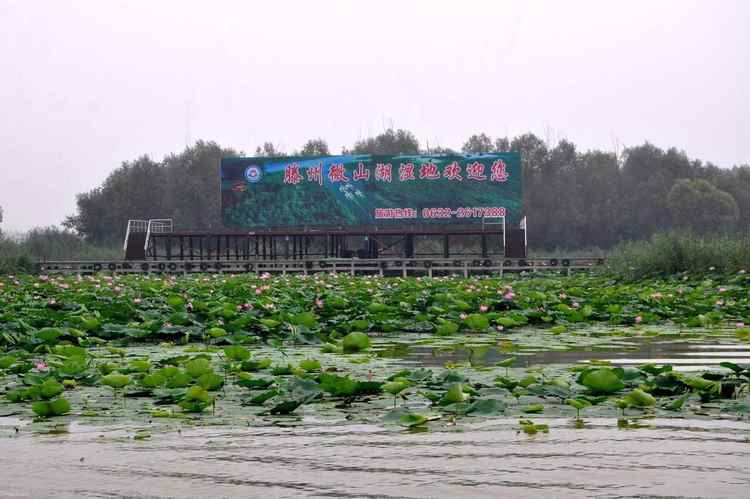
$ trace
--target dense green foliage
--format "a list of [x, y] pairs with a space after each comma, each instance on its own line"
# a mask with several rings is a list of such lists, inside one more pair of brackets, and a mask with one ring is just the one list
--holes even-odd
[[166, 276], [0, 277], [0, 346], [38, 345], [38, 331], [52, 327], [66, 337], [149, 340], [215, 337], [225, 337], [237, 342], [252, 336], [332, 341], [354, 331], [437, 331], [450, 322], [456, 330], [481, 332], [530, 324], [548, 325], [599, 322], [614, 324], [654, 323], [668, 320], [691, 327], [750, 320], [750, 277], [743, 271], [692, 279], [677, 277], [641, 282], [620, 281], [606, 276], [580, 275], [561, 278], [522, 278], [510, 284], [495, 278], [468, 280], [449, 278], [420, 279], [370, 278], [319, 275], [294, 277], [203, 275], [180, 277]]
[[[529, 220], [529, 245], [533, 248], [576, 248], [596, 246], [606, 249], [624, 241], [646, 239], [655, 233], [675, 227], [690, 228], [699, 232], [746, 231], [750, 225], [750, 165], [725, 169], [690, 158], [676, 149], [663, 150], [648, 143], [626, 149], [620, 154], [595, 150], [582, 153], [568, 140], [552, 145], [531, 133], [512, 138], [492, 139], [484, 133], [470, 137], [461, 149], [468, 153], [516, 151], [522, 154], [524, 172], [525, 212]], [[173, 218], [178, 228], [215, 229], [221, 228], [217, 184], [220, 157], [239, 154], [212, 142], [198, 142], [181, 153], [170, 155], [160, 162], [144, 157], [124, 163], [109, 176], [101, 186], [78, 196], [78, 213], [68, 218], [65, 224], [95, 243], [118, 243], [122, 241], [127, 220], [131, 218]], [[422, 148], [412, 133], [404, 130], [388, 130], [378, 136], [362, 140], [345, 152], [379, 154], [416, 153], [450, 153], [448, 148]], [[324, 154], [329, 152], [325, 141], [315, 138], [294, 154]], [[272, 143], [266, 143], [254, 153], [264, 156], [284, 156]]]
[[120, 248], [107, 248], [95, 246], [85, 241], [78, 235], [70, 231], [62, 230], [56, 227], [35, 228], [19, 238], [14, 239], [0, 235], [0, 274], [9, 273], [31, 273], [36, 271], [36, 262], [48, 260], [70, 260], [94, 258], [120, 258], [122, 254]]
[[673, 232], [655, 234], [650, 241], [641, 241], [621, 244], [611, 253], [608, 263], [610, 269], [619, 275], [637, 279], [650, 276], [666, 276], [686, 272], [700, 275], [712, 271], [733, 273], [750, 269], [750, 235], [730, 236], [718, 235], [711, 237], [702, 237], [690, 232], [673, 231]]
[[[69, 414], [90, 417], [121, 415], [131, 419], [144, 412], [154, 418], [184, 417], [220, 407], [232, 423], [248, 416], [278, 418], [314, 404], [321, 412], [346, 408], [350, 417], [373, 418], [411, 428], [458, 418], [537, 414], [545, 411], [580, 416], [581, 411], [611, 416], [627, 410], [632, 414], [679, 415], [688, 410], [704, 415], [749, 412], [750, 369], [728, 362], [703, 374], [674, 372], [670, 364], [620, 368], [606, 362], [519, 370], [514, 355], [494, 364], [446, 364], [443, 369], [395, 368], [380, 360], [393, 355], [371, 340], [391, 331], [404, 341], [456, 341], [478, 355], [494, 345], [513, 353], [526, 337], [538, 352], [540, 343], [558, 349], [574, 341], [596, 341], [604, 336], [634, 337], [659, 334], [641, 329], [647, 324], [679, 323], [686, 327], [700, 326], [706, 335], [736, 332], [737, 340], [750, 340], [750, 330], [743, 325], [750, 317], [750, 277], [740, 272], [693, 279], [677, 278], [630, 283], [599, 276], [524, 278], [509, 283], [496, 279], [394, 279], [333, 276], [288, 277], [206, 275], [180, 278], [139, 276], [70, 278], [21, 276], [0, 279], [0, 381], [5, 391], [0, 407], [9, 404], [22, 413], [48, 419]], [[597, 323], [621, 325], [630, 329], [586, 332], [582, 327]], [[520, 428], [528, 434], [546, 430], [546, 426], [523, 419]], [[127, 412], [125, 398], [139, 399], [137, 412]]]

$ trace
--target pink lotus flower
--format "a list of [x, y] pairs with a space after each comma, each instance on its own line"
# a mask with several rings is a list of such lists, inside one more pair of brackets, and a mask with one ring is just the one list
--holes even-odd
[[487, 305], [482, 304], [479, 308], [480, 312], [487, 312], [489, 308]]
[[504, 326], [500, 325], [497, 325], [496, 328], [497, 332], [498, 330], [499, 332], [504, 330]]
[[258, 295], [262, 294], [263, 290], [260, 288], [256, 288], [255, 291], [256, 295]]
[[661, 292], [655, 292], [650, 295], [652, 299], [656, 300], [660, 300], [663, 296]]
[[48, 305], [51, 306], [56, 304], [56, 300], [55, 299], [51, 299], [49, 300], [48, 301]]
[[320, 298], [319, 298], [315, 300], [315, 304], [317, 308], [322, 309], [324, 306], [324, 300]]
[[260, 277], [260, 279], [265, 280], [269, 279], [271, 278], [271, 274], [267, 272], [264, 272]]
[[251, 310], [253, 307], [254, 306], [250, 303], [246, 303], [242, 304], [242, 309], [245, 310]]
[[642, 316], [639, 315], [634, 318], [636, 324], [640, 324], [641, 323], [643, 319]]
[[133, 303], [137, 305], [141, 304], [142, 300], [139, 298], [134, 298], [133, 301]]
[[717, 300], [715, 303], [716, 306], [719, 307], [723, 306], [724, 305], [724, 301], [722, 300]]
[[43, 361], [39, 361], [36, 365], [36, 369], [39, 371], [44, 371], [48, 369], [48, 365]]
[[571, 305], [572, 308], [574, 309], [578, 309], [580, 306], [581, 305], [577, 302], [573, 302]]
[[721, 288], [718, 288], [718, 292], [721, 293], [723, 293], [727, 291], [727, 289], [723, 287], [719, 287]]
[[567, 297], [566, 293], [562, 292], [560, 293], [559, 294], [559, 299], [561, 300], [565, 300]]
[[745, 323], [743, 322], [738, 322], [735, 324], [736, 328], [743, 328], [745, 327]]
[[509, 301], [513, 299], [515, 296], [515, 294], [511, 291], [507, 291], [503, 296], [504, 299]]
[[463, 312], [459, 314], [459, 318], [462, 320], [467, 320], [465, 319], [469, 316]]

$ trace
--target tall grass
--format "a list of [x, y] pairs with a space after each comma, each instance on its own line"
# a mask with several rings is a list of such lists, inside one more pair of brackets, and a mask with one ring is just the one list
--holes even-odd
[[615, 248], [608, 260], [610, 270], [627, 277], [638, 278], [676, 274], [686, 272], [700, 274], [710, 272], [736, 272], [742, 270], [750, 270], [750, 235], [746, 233], [731, 235], [700, 236], [687, 231], [671, 231], [654, 235], [650, 240], [626, 243], [622, 244]]
[[27, 233], [13, 238], [5, 237], [0, 233], [0, 273], [27, 272], [32, 272], [36, 270], [36, 262], [51, 260], [78, 259], [113, 259], [122, 258], [122, 252], [120, 248], [104, 248], [90, 245], [74, 233], [56, 227], [34, 228]]

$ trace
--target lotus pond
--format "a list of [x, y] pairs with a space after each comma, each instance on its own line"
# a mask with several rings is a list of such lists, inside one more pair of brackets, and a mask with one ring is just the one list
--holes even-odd
[[[8, 449], [0, 467], [27, 479], [5, 484], [6, 491], [23, 496], [159, 496], [192, 497], [264, 494], [273, 496], [410, 497], [523, 495], [528, 494], [623, 496], [660, 495], [741, 496], [749, 476], [750, 398], [750, 328], [750, 277], [743, 273], [630, 282], [603, 275], [458, 279], [353, 277], [341, 275], [289, 276], [214, 275], [186, 276], [0, 277], [0, 435]], [[70, 472], [91, 484], [88, 488], [70, 480]]]

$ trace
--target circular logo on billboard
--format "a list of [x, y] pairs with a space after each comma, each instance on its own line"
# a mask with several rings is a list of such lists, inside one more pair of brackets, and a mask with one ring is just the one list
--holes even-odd
[[251, 165], [246, 168], [245, 173], [245, 178], [248, 182], [253, 183], [258, 183], [262, 178], [262, 170], [259, 166], [255, 165]]

